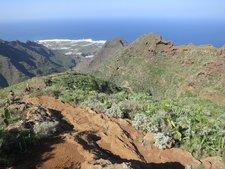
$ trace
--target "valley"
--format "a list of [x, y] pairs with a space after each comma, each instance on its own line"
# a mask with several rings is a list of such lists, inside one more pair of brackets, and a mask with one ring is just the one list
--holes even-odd
[[9, 86], [25, 80], [32, 77], [39, 76], [65, 71], [71, 69], [84, 60], [93, 57], [96, 52], [100, 48], [104, 45], [105, 41], [94, 41], [90, 39], [82, 40], [42, 40], [35, 42], [28, 41], [26, 43], [18, 41], [12, 41], [10, 42], [2, 40], [0, 43], [0, 88]]

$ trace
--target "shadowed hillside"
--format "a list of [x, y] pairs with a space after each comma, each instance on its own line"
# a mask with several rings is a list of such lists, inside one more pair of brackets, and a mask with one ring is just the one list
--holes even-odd
[[0, 42], [0, 88], [8, 86], [22, 81], [29, 78], [36, 76], [40, 76], [63, 71], [71, 69], [84, 61], [89, 60], [89, 58], [93, 57], [98, 50], [104, 45], [105, 41], [94, 41], [90, 39], [85, 39], [83, 40], [43, 40], [35, 42], [29, 41], [25, 43], [19, 41], [15, 41], [9, 42], [2, 40]]
[[102, 48], [98, 50], [93, 58], [89, 59], [84, 61], [78, 65], [77, 64], [76, 70], [82, 70], [83, 73], [90, 73], [94, 68], [94, 70], [98, 70], [101, 66], [102, 65], [109, 59], [113, 56], [116, 55], [118, 55], [123, 49], [125, 47], [128, 45], [126, 41], [122, 39], [116, 38], [112, 39], [114, 40], [108, 41], [106, 42]]
[[37, 76], [46, 75], [51, 73], [58, 72], [65, 70], [62, 65], [60, 65], [52, 61], [55, 56], [55, 54], [50, 50], [45, 47], [34, 42], [29, 41], [26, 43], [21, 42], [17, 41], [8, 42], [2, 40], [0, 43], [0, 76], [1, 80], [0, 83], [0, 87], [5, 87], [19, 82], [32, 77]]

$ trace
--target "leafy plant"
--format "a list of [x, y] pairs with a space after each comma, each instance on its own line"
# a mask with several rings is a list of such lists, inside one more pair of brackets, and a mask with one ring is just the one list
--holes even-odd
[[9, 121], [11, 117], [11, 113], [10, 110], [5, 108], [2, 115], [3, 120], [6, 126], [10, 125], [9, 124]]
[[39, 142], [40, 138], [31, 131], [23, 130], [25, 131], [16, 131], [12, 132], [4, 131], [0, 131], [0, 164], [6, 165], [9, 163], [15, 162], [15, 161], [19, 159], [21, 154], [28, 151], [34, 146], [35, 146], [40, 143]]

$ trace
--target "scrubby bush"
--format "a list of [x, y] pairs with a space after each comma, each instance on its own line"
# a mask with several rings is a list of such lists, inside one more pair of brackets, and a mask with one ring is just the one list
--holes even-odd
[[58, 123], [57, 121], [48, 121], [44, 122], [38, 123], [33, 126], [33, 129], [34, 133], [40, 136], [44, 136], [42, 137], [48, 136], [55, 133], [57, 131], [57, 127]]
[[107, 106], [106, 102], [99, 101], [98, 98], [99, 100], [98, 96], [94, 95], [96, 96], [91, 96], [85, 100], [85, 101], [80, 104], [81, 106], [85, 108], [89, 108], [93, 110], [94, 111], [101, 113], [105, 113], [107, 109]]
[[137, 113], [139, 114], [136, 114], [132, 122], [133, 126], [134, 126], [138, 129], [145, 130], [143, 131], [148, 131], [148, 127], [149, 121], [148, 116], [142, 113]]
[[14, 111], [11, 110], [7, 108], [4, 108], [0, 109], [0, 117], [1, 115], [0, 122], [0, 130], [2, 126], [3, 129], [4, 127], [17, 122], [21, 119], [21, 113], [18, 112], [14, 110]]
[[134, 116], [136, 112], [140, 112], [142, 109], [142, 103], [140, 101], [132, 100], [128, 99], [130, 100], [125, 100], [120, 102], [120, 107], [122, 111], [123, 111], [126, 118], [134, 118]]
[[156, 133], [154, 137], [155, 141], [154, 145], [158, 148], [160, 149], [164, 149], [167, 148], [168, 145], [172, 143], [171, 142], [172, 138], [168, 136], [163, 133]]
[[113, 117], [124, 118], [124, 116], [125, 116], [123, 111], [121, 110], [120, 105], [118, 105], [114, 103], [115, 104], [111, 104], [113, 105], [108, 109], [107, 109], [105, 114], [109, 116], [109, 117]]
[[20, 159], [21, 154], [28, 151], [29, 150], [34, 146], [38, 144], [40, 139], [39, 138], [39, 137], [32, 132], [33, 131], [28, 130], [8, 131], [1, 130], [0, 133], [0, 164], [1, 166], [5, 166], [9, 165], [14, 162]]
[[[142, 111], [136, 114], [132, 120], [133, 125], [137, 128], [147, 132], [161, 133], [166, 136], [173, 140], [173, 146], [181, 147], [193, 153], [194, 157], [199, 157], [207, 154], [210, 155], [223, 155], [225, 151], [225, 128], [223, 120], [223, 113], [218, 113], [218, 117], [216, 119], [214, 113], [209, 112], [214, 110], [207, 108], [195, 103], [187, 105], [171, 100], [164, 100], [160, 101], [147, 101], [142, 103], [143, 107]], [[155, 144], [159, 147], [163, 147], [159, 144]], [[167, 137], [161, 137], [166, 139]]]

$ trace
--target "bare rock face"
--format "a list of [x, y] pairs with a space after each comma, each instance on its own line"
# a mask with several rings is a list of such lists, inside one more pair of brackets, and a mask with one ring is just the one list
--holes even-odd
[[150, 133], [150, 132], [146, 134], [143, 138], [143, 144], [146, 146], [152, 146], [155, 142], [155, 134], [154, 133]]
[[206, 158], [203, 160], [202, 161], [203, 164], [202, 165], [207, 169], [224, 169], [225, 167], [225, 165], [221, 157], [209, 157], [207, 158]]

